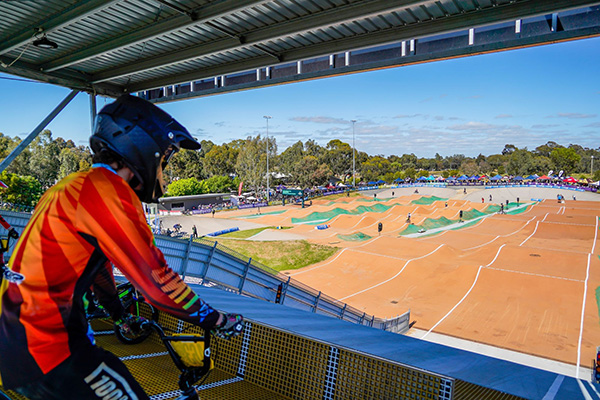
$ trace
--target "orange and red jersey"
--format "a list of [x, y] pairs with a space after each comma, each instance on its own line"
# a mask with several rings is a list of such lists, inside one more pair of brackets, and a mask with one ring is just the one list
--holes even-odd
[[10, 262], [11, 269], [24, 275], [26, 279], [19, 285], [4, 280], [0, 289], [0, 374], [3, 386], [10, 389], [36, 380], [53, 369], [73, 353], [82, 341], [87, 341], [87, 324], [83, 309], [82, 295], [92, 284], [97, 273], [110, 261], [137, 287], [152, 304], [169, 313], [208, 329], [214, 328], [219, 314], [203, 301], [169, 268], [161, 251], [155, 246], [152, 232], [146, 222], [141, 202], [125, 180], [108, 168], [98, 167], [68, 176], [45, 193], [14, 249]]

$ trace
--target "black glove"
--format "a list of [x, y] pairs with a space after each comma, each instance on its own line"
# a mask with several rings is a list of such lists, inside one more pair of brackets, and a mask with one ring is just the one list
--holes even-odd
[[120, 319], [114, 322], [117, 327], [124, 333], [132, 333], [137, 334], [140, 332], [142, 323], [148, 321], [144, 317], [138, 316], [133, 315], [126, 312]]
[[238, 336], [244, 329], [244, 321], [242, 316], [238, 314], [221, 314], [223, 319], [220, 325], [216, 326], [213, 330], [213, 332], [217, 337], [225, 339], [229, 339], [232, 337]]

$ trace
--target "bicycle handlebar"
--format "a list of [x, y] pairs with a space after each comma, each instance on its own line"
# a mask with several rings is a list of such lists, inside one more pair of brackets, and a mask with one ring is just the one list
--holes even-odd
[[[155, 321], [151, 320], [146, 320], [140, 324], [140, 329], [144, 330], [151, 329], [156, 332], [165, 346], [174, 363], [182, 373], [182, 377], [190, 380], [183, 385], [180, 377], [180, 389], [188, 388], [208, 372], [210, 371], [211, 367], [210, 332], [206, 331], [203, 336], [193, 335], [181, 335], [175, 336], [167, 335], [161, 325]], [[184, 363], [180, 354], [176, 351], [171, 342], [204, 342], [203, 361], [203, 366], [189, 366]]]

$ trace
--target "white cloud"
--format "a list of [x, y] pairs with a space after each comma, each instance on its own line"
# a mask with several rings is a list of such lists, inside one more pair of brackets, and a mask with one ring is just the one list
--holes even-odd
[[414, 114], [408, 115], [404, 114], [400, 114], [393, 117], [395, 119], [413, 118], [421, 116], [424, 116], [421, 114]]
[[548, 118], [562, 118], [575, 119], [579, 119], [592, 118], [597, 117], [597, 114], [591, 114], [571, 113], [556, 113], [558, 114], [548, 116]]
[[348, 124], [352, 123], [348, 120], [337, 118], [322, 116], [316, 116], [312, 117], [294, 117], [290, 118], [291, 121], [300, 122], [306, 122], [326, 124]]

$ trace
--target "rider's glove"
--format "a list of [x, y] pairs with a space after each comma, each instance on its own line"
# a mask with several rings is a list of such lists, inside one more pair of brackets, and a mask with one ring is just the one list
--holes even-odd
[[136, 316], [128, 313], [125, 313], [119, 320], [115, 321], [115, 325], [124, 333], [135, 333], [139, 331], [143, 322], [147, 322], [145, 318], [140, 316]]
[[238, 335], [243, 331], [244, 327], [244, 321], [242, 316], [238, 314], [222, 314], [222, 321], [220, 325], [216, 326], [213, 330], [213, 332], [217, 337], [225, 339], [229, 339]]

